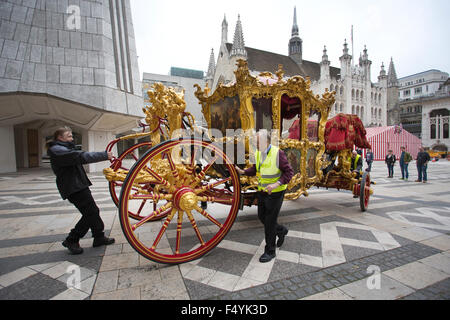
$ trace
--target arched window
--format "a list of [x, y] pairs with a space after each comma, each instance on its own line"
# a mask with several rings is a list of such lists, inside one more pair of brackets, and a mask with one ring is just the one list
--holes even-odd
[[344, 89], [342, 85], [340, 88], [340, 94], [342, 97]]
[[364, 97], [364, 91], [361, 91], [360, 95], [361, 101]]
[[380, 104], [381, 102], [381, 92], [379, 95], [379, 100], [378, 98]]
[[360, 115], [360, 108], [358, 105], [356, 108], [356, 113], [359, 117]]
[[356, 98], [355, 97], [355, 91], [356, 90], [352, 89], [352, 99]]
[[352, 114], [355, 114], [355, 107], [356, 106], [352, 105]]
[[373, 102], [373, 92], [371, 92], [371, 99]]
[[443, 138], [445, 139], [449, 139], [449, 123], [445, 123], [443, 126]]
[[374, 118], [374, 109], [372, 106], [371, 111], [371, 117]]
[[380, 108], [378, 114], [379, 120], [383, 119], [382, 118], [382, 111]]
[[338, 105], [336, 102], [334, 108], [335, 110], [336, 115], [338, 112]]
[[432, 124], [430, 127], [430, 138], [432, 139], [436, 139], [436, 124]]
[[356, 100], [360, 99], [359, 98], [359, 90], [356, 90]]
[[333, 92], [334, 90], [334, 86], [332, 83], [330, 86], [330, 92]]
[[360, 111], [361, 114], [360, 117], [362, 121], [364, 118], [364, 108], [362, 105]]

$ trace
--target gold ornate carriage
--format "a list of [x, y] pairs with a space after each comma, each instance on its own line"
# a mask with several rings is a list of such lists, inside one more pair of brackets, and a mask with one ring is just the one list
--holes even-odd
[[[221, 83], [211, 96], [209, 87], [203, 89], [197, 85], [195, 94], [202, 106], [202, 111], [208, 125], [204, 131], [194, 125], [194, 119], [185, 109], [183, 94], [157, 83], [149, 94], [152, 105], [144, 109], [148, 131], [114, 140], [108, 147], [109, 151], [119, 140], [151, 137], [151, 141], [134, 145], [119, 156], [104, 172], [110, 184], [111, 196], [119, 208], [121, 225], [125, 236], [132, 247], [144, 257], [162, 263], [176, 264], [198, 259], [218, 245], [231, 228], [239, 210], [256, 204], [257, 181], [255, 177], [238, 176], [235, 165], [245, 168], [251, 166], [256, 145], [251, 141], [255, 131], [266, 129], [272, 132], [272, 143], [277, 143], [286, 154], [295, 174], [289, 184], [285, 199], [295, 200], [303, 195], [308, 197], [308, 189], [314, 186], [349, 190], [360, 198], [361, 210], [366, 210], [371, 193], [369, 176], [367, 172], [360, 177], [350, 170], [350, 155], [353, 145], [352, 141], [331, 152], [327, 151], [326, 134], [332, 132], [327, 127], [330, 108], [335, 103], [334, 93], [326, 90], [322, 97], [313, 94], [310, 88], [310, 81], [298, 76], [285, 79], [281, 64], [275, 74], [265, 72], [258, 75], [250, 75], [246, 61], [239, 60], [235, 73], [236, 81], [226, 85]], [[135, 154], [137, 149], [147, 149], [141, 157]], [[128, 167], [124, 165], [126, 158], [131, 158], [133, 165]], [[348, 132], [349, 128], [341, 127], [341, 132]], [[366, 134], [360, 131], [355, 136]]]

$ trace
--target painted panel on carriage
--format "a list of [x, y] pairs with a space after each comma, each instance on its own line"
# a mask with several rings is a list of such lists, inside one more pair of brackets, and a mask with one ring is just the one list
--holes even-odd
[[316, 158], [318, 153], [316, 149], [312, 148], [308, 150], [306, 159], [307, 163], [306, 169], [308, 178], [312, 178], [316, 176]]
[[241, 128], [240, 109], [240, 103], [239, 96], [237, 95], [233, 97], [225, 97], [225, 99], [219, 101], [211, 106], [211, 128], [217, 129], [221, 131], [224, 137], [226, 135], [226, 129], [233, 129], [235, 130]]

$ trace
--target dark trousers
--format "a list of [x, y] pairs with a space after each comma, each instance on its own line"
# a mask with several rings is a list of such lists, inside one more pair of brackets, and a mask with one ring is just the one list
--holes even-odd
[[86, 235], [89, 229], [91, 229], [93, 237], [95, 238], [104, 236], [104, 224], [100, 216], [100, 212], [97, 206], [89, 188], [83, 190], [73, 194], [69, 196], [68, 200], [80, 211], [82, 217], [79, 221], [71, 231], [67, 239], [73, 241], [77, 242]]
[[394, 164], [389, 164], [389, 163], [387, 164], [389, 177], [393, 177], [394, 173]]
[[367, 163], [368, 167], [366, 171], [371, 172], [372, 167], [372, 163], [374, 162], [370, 161], [368, 162]]
[[419, 181], [427, 181], [427, 165], [423, 164], [417, 164], [418, 178]]
[[264, 226], [266, 246], [265, 247], [265, 252], [271, 254], [275, 254], [276, 248], [276, 236], [284, 232], [287, 228], [277, 223], [277, 219], [283, 202], [285, 191], [279, 192], [270, 194], [270, 195], [264, 192], [258, 192], [257, 196], [258, 200], [258, 217]]
[[405, 179], [405, 178], [408, 179], [409, 177], [409, 173], [408, 169], [409, 163], [400, 162], [400, 166], [402, 175], [402, 178]]

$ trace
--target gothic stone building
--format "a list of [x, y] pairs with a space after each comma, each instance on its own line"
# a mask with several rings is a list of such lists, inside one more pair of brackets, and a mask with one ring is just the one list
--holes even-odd
[[[330, 116], [340, 113], [357, 114], [362, 120], [365, 126], [387, 126], [388, 90], [388, 83], [396, 83], [395, 70], [392, 62], [387, 75], [383, 64], [378, 79], [378, 83], [371, 83], [371, 67], [372, 63], [369, 59], [366, 47], [359, 58], [359, 64], [353, 66], [353, 57], [349, 53], [348, 43], [345, 41], [342, 55], [340, 59], [340, 68], [332, 67], [325, 47], [323, 51], [322, 59], [320, 63], [304, 60], [302, 56], [302, 48], [303, 42], [299, 35], [299, 28], [297, 24], [296, 9], [294, 9], [294, 18], [291, 37], [288, 48], [288, 55], [282, 55], [245, 46], [241, 20], [239, 16], [237, 22], [234, 35], [233, 43], [228, 43], [228, 24], [225, 16], [222, 25], [222, 36], [218, 59], [215, 64], [214, 50], [211, 52], [206, 82], [214, 90], [220, 82], [227, 83], [235, 80], [233, 73], [238, 59], [246, 59], [251, 73], [255, 75], [267, 71], [275, 71], [279, 64], [283, 65], [286, 77], [298, 75], [310, 78], [312, 91], [317, 94], [323, 94], [326, 88], [332, 91], [336, 91], [336, 102], [331, 111]], [[394, 75], [395, 79], [388, 79]]]

